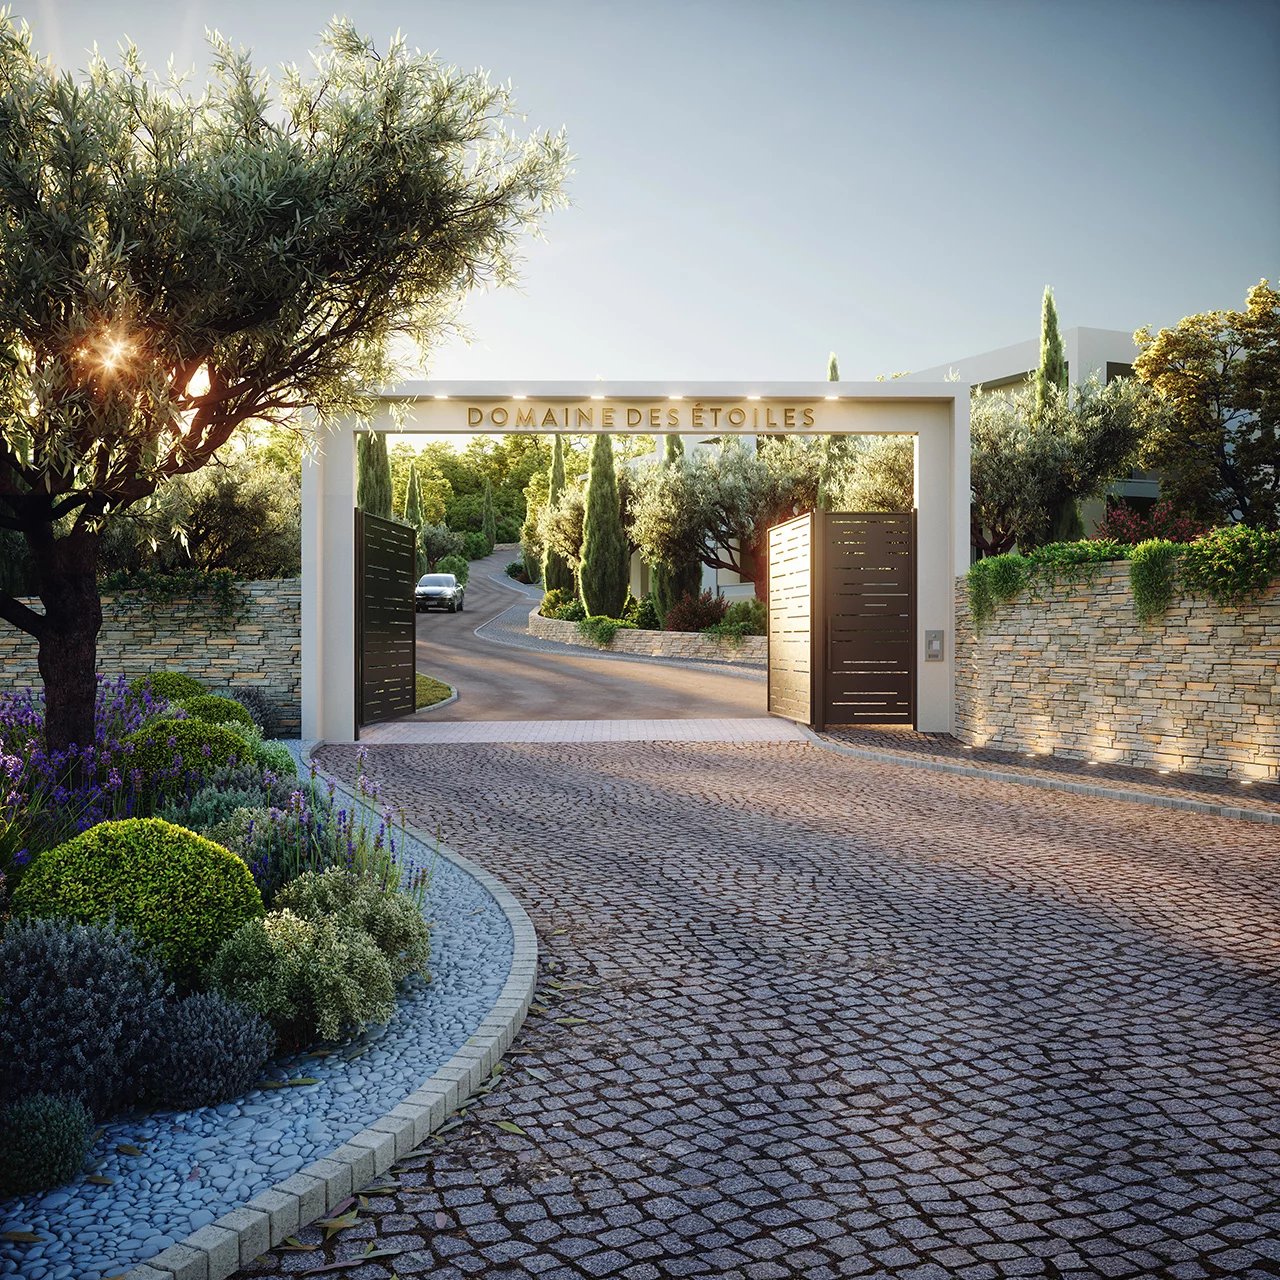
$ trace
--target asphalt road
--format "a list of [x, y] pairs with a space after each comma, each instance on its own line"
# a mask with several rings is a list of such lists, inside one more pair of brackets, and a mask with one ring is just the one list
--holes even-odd
[[524, 599], [534, 600], [491, 580], [511, 557], [509, 548], [473, 565], [462, 614], [434, 611], [417, 615], [417, 670], [453, 685], [460, 693], [457, 701], [439, 710], [418, 715], [441, 721], [524, 720], [690, 719], [765, 716], [764, 680], [667, 665], [584, 655], [567, 650], [563, 653], [515, 649], [476, 637], [475, 628]]

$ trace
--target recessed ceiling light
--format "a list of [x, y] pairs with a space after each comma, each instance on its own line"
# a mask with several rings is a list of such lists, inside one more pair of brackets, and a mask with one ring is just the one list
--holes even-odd
[[669, 395], [668, 399], [674, 401], [680, 401], [684, 399], [683, 395], [679, 394]]
[[600, 401], [598, 400], [603, 400], [606, 398], [602, 395], [596, 394], [592, 394], [589, 399]]
[[526, 399], [526, 396], [522, 394], [514, 394], [511, 398], [518, 401], [522, 401]]
[[757, 401], [761, 399], [760, 395], [749, 395], [745, 398], [749, 401]]
[[446, 394], [441, 394], [437, 393], [439, 394], [435, 394], [433, 398], [437, 400], [448, 400], [449, 396]]
[[824, 398], [828, 401], [837, 401], [840, 397], [836, 395], [828, 395]]

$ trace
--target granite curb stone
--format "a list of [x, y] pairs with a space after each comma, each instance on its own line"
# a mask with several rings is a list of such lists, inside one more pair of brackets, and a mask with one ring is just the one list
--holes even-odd
[[[494, 898], [512, 929], [513, 959], [508, 978], [491, 1011], [455, 1055], [386, 1114], [322, 1159], [311, 1163], [237, 1209], [127, 1272], [123, 1280], [222, 1280], [336, 1206], [426, 1138], [490, 1074], [519, 1029], [531, 1003], [537, 976], [537, 942], [533, 925], [517, 899], [498, 878], [466, 858], [438, 844], [438, 853], [479, 882]], [[309, 744], [303, 755], [308, 759], [323, 743]]]

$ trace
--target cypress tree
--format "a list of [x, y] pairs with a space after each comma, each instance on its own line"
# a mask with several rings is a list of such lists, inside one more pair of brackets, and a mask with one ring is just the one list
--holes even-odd
[[481, 531], [491, 550], [496, 542], [496, 516], [491, 478], [486, 477], [484, 487], [482, 501], [482, 522]]
[[1038, 418], [1044, 416], [1051, 393], [1050, 387], [1066, 394], [1068, 388], [1068, 372], [1063, 345], [1059, 329], [1056, 307], [1051, 287], [1046, 286], [1043, 297], [1039, 364], [1034, 376], [1035, 412]]
[[[665, 621], [667, 612], [671, 606], [685, 595], [697, 595], [701, 587], [702, 567], [700, 560], [674, 566], [661, 563], [651, 566], [651, 592], [660, 621]], [[666, 434], [663, 465], [671, 465], [684, 455], [683, 438], [678, 434]]]
[[610, 434], [604, 433], [595, 437], [589, 465], [579, 578], [581, 601], [588, 614], [617, 618], [621, 616], [628, 594], [630, 550], [622, 524], [619, 496]]
[[[844, 459], [843, 437], [829, 435], [824, 438], [822, 453], [822, 463], [817, 492], [816, 505], [819, 510], [830, 510], [833, 502], [831, 492], [835, 478], [835, 472]], [[838, 361], [835, 351], [829, 354], [827, 370], [827, 381], [836, 382], [840, 380]]]
[[[575, 589], [574, 572], [566, 559], [548, 547], [544, 552], [543, 571], [543, 584], [546, 591], [558, 590], [572, 593]], [[548, 509], [554, 507], [565, 489], [565, 472], [562, 440], [560, 434], [555, 434], [554, 439], [547, 505]]]
[[361, 432], [357, 438], [357, 505], [363, 512], [388, 519], [392, 518], [392, 499], [393, 489], [385, 433], [379, 432]]
[[[1042, 420], [1048, 409], [1054, 390], [1065, 395], [1068, 390], [1068, 372], [1052, 288], [1046, 285], [1042, 302], [1040, 358], [1034, 377], [1034, 413], [1037, 420]], [[1058, 503], [1053, 516], [1051, 537], [1053, 541], [1073, 541], [1083, 536], [1084, 530], [1078, 504], [1073, 497]]]
[[404, 520], [416, 529], [422, 526], [423, 520], [420, 487], [415, 464], [411, 462], [406, 490], [404, 513]]

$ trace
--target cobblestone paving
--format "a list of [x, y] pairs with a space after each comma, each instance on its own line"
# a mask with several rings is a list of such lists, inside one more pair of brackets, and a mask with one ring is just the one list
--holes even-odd
[[[508, 880], [538, 925], [544, 965], [540, 1001], [491, 1091], [398, 1171], [398, 1190], [371, 1195], [358, 1225], [315, 1251], [268, 1253], [243, 1275], [282, 1278], [357, 1255], [373, 1243], [405, 1252], [337, 1273], [348, 1277], [521, 1278], [716, 1276], [744, 1280], [804, 1278], [1203, 1277], [1280, 1275], [1280, 1008], [1274, 968], [1280, 936], [1280, 829], [853, 760], [805, 745], [528, 745], [372, 748], [367, 767], [422, 825]], [[321, 759], [340, 773], [353, 768], [350, 749], [326, 748]]]

